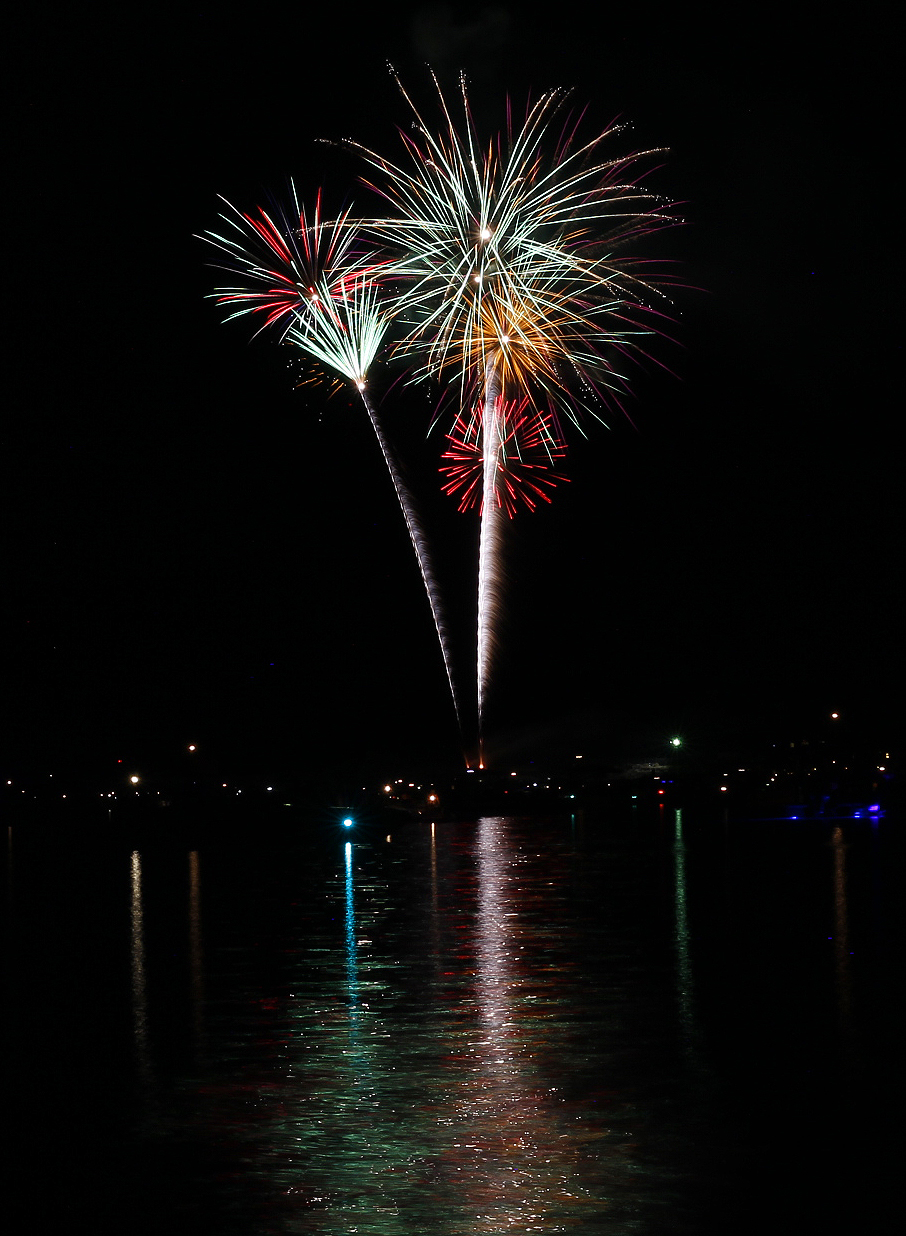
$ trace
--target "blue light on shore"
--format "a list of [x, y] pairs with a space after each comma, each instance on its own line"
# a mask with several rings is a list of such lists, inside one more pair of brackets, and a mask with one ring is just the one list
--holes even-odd
[[345, 817], [342, 822], [344, 827], [348, 828], [352, 827], [354, 821], [350, 817]]

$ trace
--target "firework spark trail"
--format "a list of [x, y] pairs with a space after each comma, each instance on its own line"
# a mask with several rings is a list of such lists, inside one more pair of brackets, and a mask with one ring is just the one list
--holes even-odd
[[367, 392], [366, 374], [389, 325], [389, 315], [381, 309], [376, 282], [370, 272], [358, 277], [345, 277], [338, 292], [326, 286], [307, 304], [305, 313], [297, 313], [297, 324], [287, 332], [287, 339], [355, 383], [360, 394], [392, 480], [416, 557], [437, 633], [458, 724], [461, 729], [461, 715], [453, 670], [448, 633], [439, 588], [428, 548], [427, 539], [410, 492], [404, 481], [376, 410]]
[[484, 401], [482, 420], [483, 494], [481, 513], [479, 556], [477, 660], [479, 746], [482, 766], [488, 691], [497, 637], [497, 618], [501, 607], [502, 591], [501, 556], [504, 512], [496, 491], [502, 446], [500, 422], [501, 379], [497, 357], [490, 357], [486, 365]]
[[311, 303], [311, 311], [298, 315], [298, 324], [287, 332], [287, 339], [354, 382], [360, 394], [392, 480], [416, 557], [437, 633], [458, 724], [461, 729], [461, 715], [453, 671], [448, 631], [439, 588], [428, 547], [427, 539], [413, 500], [382, 427], [380, 419], [367, 391], [366, 375], [389, 323], [389, 317], [381, 311], [376, 289], [378, 285], [369, 274], [355, 279], [345, 278], [338, 294], [327, 288]]
[[367, 390], [367, 373], [383, 342], [393, 316], [380, 284], [385, 264], [372, 252], [356, 254], [346, 215], [328, 224], [321, 219], [319, 194], [312, 226], [296, 202], [297, 227], [283, 214], [281, 229], [262, 210], [260, 221], [233, 209], [236, 218], [226, 219], [241, 239], [210, 232], [204, 238], [229, 256], [227, 271], [240, 277], [239, 284], [217, 290], [215, 300], [233, 310], [229, 317], [265, 313], [265, 326], [278, 325], [283, 339], [352, 383], [358, 389], [388, 469], [409, 532], [436, 629], [458, 724], [462, 727], [446, 621], [426, 537], [409, 492]]
[[549, 490], [565, 478], [552, 470], [555, 463], [566, 451], [544, 415], [527, 412], [530, 400], [504, 401], [498, 364], [492, 358], [487, 365], [484, 401], [469, 419], [458, 417], [452, 433], [446, 435], [451, 446], [443, 456], [455, 462], [441, 468], [451, 479], [442, 487], [447, 494], [460, 494], [460, 510], [477, 506], [480, 511], [477, 664], [479, 740], [484, 738], [487, 696], [496, 645], [497, 620], [501, 608], [504, 578], [503, 547], [507, 524], [521, 506], [535, 511], [539, 500], [550, 503]]
[[360, 394], [377, 438], [400, 504], [416, 557], [432, 613], [440, 645], [458, 724], [462, 728], [461, 717], [450, 652], [447, 626], [440, 597], [440, 593], [427, 543], [427, 539], [409, 490], [402, 478], [393, 454], [385, 436], [379, 419], [368, 395], [366, 386], [363, 382], [359, 387]]

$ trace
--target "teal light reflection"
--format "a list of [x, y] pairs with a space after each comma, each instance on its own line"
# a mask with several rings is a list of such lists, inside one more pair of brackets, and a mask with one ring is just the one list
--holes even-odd
[[354, 896], [353, 847], [351, 842], [345, 843], [345, 933], [346, 955], [346, 979], [351, 1022], [353, 1031], [357, 1030], [358, 1012], [358, 972]]

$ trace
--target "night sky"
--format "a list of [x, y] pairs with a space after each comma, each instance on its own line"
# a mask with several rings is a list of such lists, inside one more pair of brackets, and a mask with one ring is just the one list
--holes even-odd
[[[353, 136], [396, 158], [407, 112], [384, 65], [389, 58], [432, 118], [428, 61], [450, 82], [465, 68], [476, 113], [496, 129], [506, 95], [571, 85], [589, 136], [618, 116], [634, 124], [618, 148], [670, 147], [648, 183], [677, 202], [686, 225], [647, 239], [650, 254], [678, 263], [673, 324], [635, 373], [629, 414], [571, 435], [563, 484], [550, 507], [511, 525], [509, 604], [488, 736], [500, 759], [657, 744], [676, 729], [703, 743], [797, 729], [836, 707], [867, 729], [892, 726], [902, 669], [901, 520], [894, 374], [900, 375], [890, 258], [898, 229], [883, 119], [893, 112], [888, 33], [881, 27], [789, 21], [787, 8], [739, 10], [714, 25], [685, 6], [619, 12], [572, 5], [570, 21], [526, 23], [519, 7], [379, 6], [360, 19], [349, 10], [278, 4], [255, 10], [199, 5], [175, 18], [154, 10], [76, 10], [51, 24], [30, 16], [17, 32], [10, 217], [15, 292], [9, 397], [0, 434], [4, 480], [3, 761], [11, 771], [162, 758], [194, 741], [231, 769], [349, 769], [461, 764], [461, 751], [434, 632], [402, 517], [358, 398], [297, 387], [287, 351], [221, 319], [208, 294], [218, 278], [198, 234], [216, 223], [218, 192], [246, 210], [283, 191], [290, 175], [307, 197], [322, 183], [331, 203], [367, 212], [372, 201], [353, 157], [316, 139]], [[454, 624], [460, 682], [468, 696], [473, 668], [477, 523], [437, 491], [441, 436], [426, 437], [432, 409], [427, 389], [400, 395], [393, 367], [374, 373], [386, 421], [424, 508]]]

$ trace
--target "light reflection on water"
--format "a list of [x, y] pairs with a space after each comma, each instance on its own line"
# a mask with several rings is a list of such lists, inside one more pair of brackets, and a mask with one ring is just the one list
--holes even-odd
[[674, 891], [676, 970], [676, 987], [683, 1043], [687, 1057], [693, 1065], [699, 1064], [697, 1027], [695, 1017], [693, 968], [691, 954], [691, 931], [689, 919], [687, 876], [687, 849], [683, 833], [683, 808], [675, 808], [674, 813]]
[[[287, 935], [278, 993], [267, 998], [270, 1068], [262, 1073], [261, 1027], [230, 1009], [230, 1022], [209, 1028], [209, 1039], [226, 1033], [233, 1038], [234, 1064], [244, 1079], [216, 1090], [202, 1120], [228, 1131], [239, 1146], [242, 1180], [253, 1181], [267, 1213], [268, 1231], [346, 1234], [620, 1231], [629, 1214], [642, 1232], [644, 1211], [664, 1205], [671, 1195], [669, 1168], [654, 1190], [650, 1166], [632, 1162], [634, 1100], [594, 1055], [626, 1049], [617, 1026], [622, 992], [604, 993], [594, 975], [582, 975], [575, 952], [576, 914], [565, 879], [566, 853], [543, 852], [536, 839], [515, 834], [514, 821], [488, 817], [469, 827], [438, 824], [412, 831], [396, 846], [345, 843], [322, 887], [304, 889], [334, 911], [318, 931]], [[598, 1099], [581, 1093], [578, 1075], [560, 1083], [573, 1055], [579, 1072], [595, 1074]]]
[[142, 878], [141, 857], [139, 851], [133, 851], [130, 857], [131, 911], [131, 986], [134, 1047], [140, 1079], [146, 1086], [150, 1080], [151, 1067], [150, 1062], [143, 912], [142, 899]]
[[[752, 1075], [814, 1078], [807, 1104], [827, 1093], [835, 1111], [864, 1050], [865, 952], [880, 904], [868, 894], [885, 869], [855, 825], [817, 833], [739, 834], [722, 856], [723, 833], [695, 833], [695, 819], [676, 811], [665, 833], [591, 829], [579, 818], [561, 824], [487, 817], [472, 823], [413, 823], [383, 837], [308, 847], [292, 840], [267, 847], [122, 850], [55, 877], [46, 890], [28, 852], [15, 867], [20, 947], [57, 949], [66, 920], [70, 1009], [86, 1028], [81, 1060], [66, 1075], [107, 1086], [106, 1106], [132, 1136], [92, 1157], [110, 1164], [99, 1184], [106, 1206], [116, 1210], [116, 1194], [143, 1199], [128, 1219], [130, 1232], [182, 1230], [226, 1236], [313, 1233], [319, 1236], [555, 1232], [652, 1235], [698, 1233], [701, 1195], [720, 1183], [720, 1143], [735, 1135], [761, 1147], [753, 1125], [728, 1128], [710, 1095], [716, 1059], [744, 1122], [760, 1097]], [[122, 1027], [113, 1016], [99, 1041], [91, 1023], [103, 986], [122, 1003]], [[775, 1083], [777, 1102], [801, 1126], [807, 1110], [786, 1081]], [[62, 1084], [45, 1051], [33, 1066], [49, 1095]], [[817, 1113], [807, 1137], [825, 1135]], [[820, 1049], [829, 1063], [822, 1085]]]

